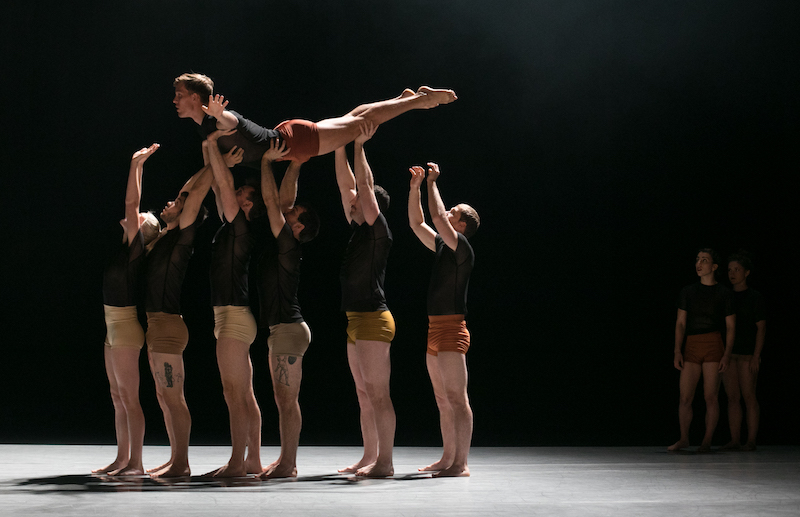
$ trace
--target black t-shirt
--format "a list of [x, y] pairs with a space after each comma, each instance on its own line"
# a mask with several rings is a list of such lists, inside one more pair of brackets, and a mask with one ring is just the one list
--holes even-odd
[[385, 300], [384, 281], [387, 261], [392, 242], [392, 235], [385, 218], [383, 214], [379, 214], [372, 227], [366, 223], [360, 225], [351, 221], [352, 234], [347, 246], [340, 272], [340, 279], [342, 290], [342, 311], [368, 312], [389, 310]]
[[109, 263], [104, 271], [103, 280], [103, 299], [105, 305], [120, 307], [135, 306], [140, 301], [142, 292], [141, 277], [144, 264], [144, 238], [140, 229], [135, 236], [132, 243], [123, 243], [119, 252], [113, 260]]
[[678, 303], [678, 308], [687, 311], [687, 321], [685, 335], [697, 335], [717, 331], [724, 332], [726, 328], [725, 321], [726, 317], [735, 313], [733, 305], [733, 299], [731, 290], [719, 283], [709, 287], [699, 282], [685, 287], [680, 292]]
[[193, 242], [197, 229], [203, 221], [199, 215], [193, 224], [183, 229], [177, 227], [169, 230], [156, 241], [147, 257], [146, 264], [146, 312], [163, 312], [173, 314], [180, 314], [180, 302], [182, 285], [188, 265], [189, 260], [193, 252]]
[[467, 314], [467, 294], [470, 275], [474, 265], [474, 252], [466, 237], [462, 233], [457, 233], [458, 241], [456, 250], [450, 249], [438, 233], [435, 238], [436, 248], [435, 260], [427, 297], [428, 315], [440, 315]]
[[[260, 312], [260, 323], [262, 327], [275, 325], [281, 323], [292, 323], [304, 321], [301, 312], [297, 296], [300, 276], [300, 265], [302, 257], [300, 242], [294, 238], [291, 227], [286, 223], [276, 239], [271, 232], [263, 232], [266, 243], [266, 248], [260, 257], [258, 265], [258, 285]], [[268, 228], [268, 216], [259, 217], [259, 222], [266, 220]]]
[[750, 355], [754, 354], [757, 331], [756, 323], [766, 319], [766, 312], [764, 298], [759, 292], [751, 288], [741, 291], [733, 291], [733, 300], [736, 316], [736, 327], [735, 338], [732, 353], [746, 355]]
[[248, 274], [250, 259], [254, 240], [244, 213], [241, 208], [232, 222], [225, 222], [218, 230], [213, 241], [210, 275], [211, 285], [211, 300], [212, 306], [249, 306], [249, 291]]
[[[218, 145], [222, 154], [229, 151], [234, 145], [244, 150], [244, 154], [241, 165], [260, 170], [262, 156], [269, 149], [270, 139], [280, 139], [280, 133], [273, 129], [268, 129], [253, 122], [234, 111], [228, 110], [239, 120], [236, 133], [218, 139]], [[209, 134], [217, 130], [217, 119], [207, 114], [197, 130], [204, 140]]]

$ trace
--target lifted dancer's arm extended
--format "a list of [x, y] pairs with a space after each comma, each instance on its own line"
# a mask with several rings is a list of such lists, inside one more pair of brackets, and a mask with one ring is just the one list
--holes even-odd
[[238, 125], [239, 122], [237, 117], [229, 111], [225, 109], [229, 101], [224, 100], [224, 96], [218, 94], [209, 96], [208, 104], [202, 106], [203, 112], [213, 117], [217, 120], [217, 129], [222, 130], [226, 130], [235, 129]]

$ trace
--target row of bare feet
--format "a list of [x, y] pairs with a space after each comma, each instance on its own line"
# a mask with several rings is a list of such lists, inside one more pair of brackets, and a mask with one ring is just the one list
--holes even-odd
[[[720, 447], [719, 450], [740, 451], [754, 451], [757, 449], [755, 443], [751, 443], [749, 442], [744, 445], [733, 441]], [[691, 445], [688, 440], [680, 440], [666, 449], [671, 452], [682, 450], [687, 448]], [[702, 443], [695, 451], [702, 453], [711, 451], [711, 447], [710, 443]]]

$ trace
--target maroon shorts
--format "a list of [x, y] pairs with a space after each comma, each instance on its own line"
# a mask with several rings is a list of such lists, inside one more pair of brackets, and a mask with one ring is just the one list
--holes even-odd
[[466, 326], [464, 315], [457, 314], [455, 315], [429, 315], [429, 324], [427, 348], [427, 353], [436, 357], [439, 352], [458, 352], [465, 355], [470, 345], [470, 334]]
[[684, 361], [701, 364], [705, 362], [719, 362], [723, 356], [724, 352], [724, 346], [721, 333], [718, 331], [696, 335], [690, 335], [686, 337], [686, 341], [684, 353]]
[[319, 132], [317, 124], [308, 120], [295, 119], [281, 122], [275, 128], [281, 135], [286, 144], [286, 148], [292, 151], [280, 160], [294, 160], [303, 163], [318, 155], [319, 149]]

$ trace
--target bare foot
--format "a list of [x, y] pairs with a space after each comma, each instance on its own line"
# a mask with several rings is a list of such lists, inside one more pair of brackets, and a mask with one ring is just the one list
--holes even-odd
[[711, 452], [711, 445], [709, 444], [701, 444], [696, 451], [696, 452], [700, 453], [704, 453]]
[[741, 445], [737, 442], [732, 441], [720, 447], [720, 450], [739, 450], [741, 449]]
[[392, 464], [384, 465], [379, 465], [377, 462], [358, 469], [355, 473], [358, 477], [380, 478], [392, 476], [394, 472]]
[[111, 464], [103, 468], [95, 469], [91, 471], [94, 474], [107, 474], [118, 470], [124, 468], [127, 462], [126, 460], [117, 459]]
[[448, 104], [455, 101], [458, 98], [453, 90], [443, 89], [434, 89], [427, 86], [421, 86], [417, 91], [418, 94], [426, 95], [427, 101], [424, 108], [431, 108], [443, 104]]
[[433, 474], [433, 477], [470, 477], [470, 472], [468, 466], [457, 466], [453, 465], [445, 469]]
[[415, 95], [414, 91], [408, 88], [406, 88], [396, 99], [400, 99], [408, 97]]
[[446, 461], [442, 459], [434, 463], [425, 467], [420, 468], [417, 470], [423, 472], [432, 471], [440, 471], [445, 469], [451, 465], [453, 461]]
[[683, 449], [687, 447], [690, 445], [688, 440], [679, 440], [679, 441], [672, 445], [667, 448], [668, 451], [675, 451]]
[[157, 467], [145, 470], [147, 471], [145, 472], [149, 474], [156, 473], [162, 470], [166, 470], [172, 463], [172, 459], [170, 459], [170, 460], [163, 464]]
[[168, 469], [160, 471], [158, 473], [150, 474], [153, 479], [166, 478], [189, 477], [191, 475], [191, 471], [188, 465], [182, 468], [177, 466], [173, 464]]
[[246, 458], [244, 467], [247, 474], [253, 474], [260, 475], [264, 470], [261, 464], [260, 459], [256, 459]]
[[247, 473], [243, 466], [236, 467], [232, 467], [228, 464], [200, 476], [203, 478], [222, 478], [243, 477], [247, 475]]
[[754, 443], [749, 443], [749, 442], [742, 446], [740, 450], [749, 452], [750, 451], [756, 451], [757, 449], [756, 444]]
[[131, 476], [140, 476], [144, 475], [144, 470], [142, 466], [133, 466], [129, 465], [125, 467], [111, 474], [111, 475], [116, 476], [122, 477]]
[[279, 464], [272, 464], [259, 475], [262, 480], [283, 478], [297, 477], [297, 470], [295, 466], [287, 466]]
[[338, 470], [339, 473], [355, 473], [360, 469], [364, 467], [372, 464], [376, 460], [368, 460], [363, 457], [360, 461], [348, 467], [343, 468]]

